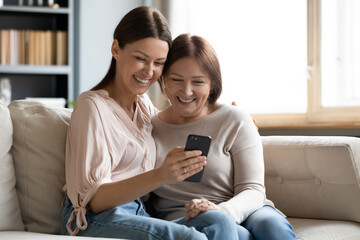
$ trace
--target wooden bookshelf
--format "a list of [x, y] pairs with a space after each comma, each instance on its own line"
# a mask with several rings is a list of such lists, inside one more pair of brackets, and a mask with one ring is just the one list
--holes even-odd
[[[70, 100], [74, 100], [74, 43], [74, 0], [58, 0], [54, 2], [58, 4], [57, 8], [46, 6], [37, 6], [37, 0], [34, 0], [34, 6], [27, 6], [25, 0], [22, 6], [18, 6], [18, 0], [4, 0], [4, 4], [0, 9], [0, 78], [9, 78], [12, 88], [12, 100], [21, 99], [28, 97], [61, 97]], [[8, 42], [12, 40], [11, 44], [4, 46], [4, 42]], [[12, 36], [4, 38], [4, 32]], [[45, 5], [48, 1], [43, 1]]]
[[39, 13], [58, 14], [67, 14], [71, 13], [71, 9], [70, 9], [67, 7], [52, 8], [48, 7], [32, 6], [11, 6], [13, 5], [8, 6], [4, 5], [6, 6], [1, 7], [1, 11], [6, 12], [20, 12]]
[[6, 66], [0, 65], [0, 73], [16, 74], [21, 75], [39, 74], [44, 75], [54, 74], [54, 75], [58, 74], [59, 75], [67, 75], [71, 73], [71, 67], [67, 65], [61, 66], [54, 65], [50, 66], [38, 66], [26, 65], [22, 65]]

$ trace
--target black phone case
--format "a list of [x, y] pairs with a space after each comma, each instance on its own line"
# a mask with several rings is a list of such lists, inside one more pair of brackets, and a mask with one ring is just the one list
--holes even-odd
[[[207, 157], [209, 150], [211, 142], [211, 137], [209, 136], [204, 136], [200, 135], [190, 134], [187, 139], [186, 145], [185, 147], [185, 151], [194, 150], [201, 150], [202, 152], [202, 156], [206, 156]], [[204, 165], [204, 168], [199, 172], [185, 179], [185, 181], [192, 182], [200, 182], [202, 178], [205, 167]]]

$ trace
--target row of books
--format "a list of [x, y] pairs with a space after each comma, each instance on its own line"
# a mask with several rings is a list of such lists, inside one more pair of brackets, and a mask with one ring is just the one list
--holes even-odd
[[17, 5], [22, 6], [47, 6], [54, 7], [56, 4], [58, 8], [59, 7], [58, 4], [55, 3], [55, 0], [21, 0], [13, 1], [7, 0], [9, 1], [4, 0], [0, 0], [0, 7], [5, 6]]
[[28, 30], [0, 29], [0, 65], [67, 65], [67, 54], [68, 50], [67, 31], [50, 31]]

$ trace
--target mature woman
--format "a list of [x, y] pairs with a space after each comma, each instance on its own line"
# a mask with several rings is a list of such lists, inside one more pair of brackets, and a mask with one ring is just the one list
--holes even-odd
[[175, 146], [184, 146], [188, 134], [209, 135], [213, 139], [207, 159], [207, 164], [201, 182], [183, 182], [172, 185], [164, 185], [155, 191], [154, 207], [160, 218], [171, 220], [185, 216], [189, 220], [201, 215], [205, 212], [220, 211], [229, 215], [237, 222], [239, 239], [276, 240], [288, 240], [295, 239], [295, 235], [289, 222], [276, 209], [266, 204], [271, 202], [266, 200], [264, 181], [264, 168], [262, 144], [259, 134], [249, 114], [237, 108], [221, 104], [217, 101], [222, 89], [222, 83], [219, 62], [213, 49], [206, 40], [200, 37], [183, 34], [174, 40], [163, 70], [163, 78], [160, 83], [172, 105], [156, 115], [152, 118], [153, 128], [153, 135], [157, 148], [157, 166], [163, 165], [163, 156]]
[[[151, 218], [144, 208], [140, 197], [163, 185], [179, 182], [201, 170], [207, 162], [199, 151], [184, 152], [183, 148], [173, 148], [167, 153], [162, 165], [155, 169], [155, 144], [151, 135], [152, 127], [150, 119], [157, 111], [145, 94], [151, 85], [158, 80], [162, 73], [163, 67], [172, 39], [165, 19], [160, 12], [148, 7], [139, 7], [126, 14], [116, 28], [111, 49], [112, 57], [109, 71], [99, 84], [90, 91], [85, 92], [80, 95], [73, 113], [68, 130], [66, 149], [66, 185], [67, 193], [65, 197], [62, 215], [62, 234], [101, 237], [136, 239], [207, 239], [216, 239], [221, 232], [236, 234], [236, 225], [232, 226], [231, 219], [225, 214], [208, 214], [205, 222], [200, 216], [192, 228], [172, 222]], [[183, 172], [184, 166], [189, 171]]]

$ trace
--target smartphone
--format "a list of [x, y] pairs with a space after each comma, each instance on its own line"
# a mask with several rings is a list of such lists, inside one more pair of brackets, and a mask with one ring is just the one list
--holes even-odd
[[[204, 136], [200, 135], [190, 134], [187, 139], [186, 145], [185, 147], [185, 151], [194, 150], [201, 150], [202, 152], [202, 156], [206, 156], [207, 157], [210, 147], [211, 141], [211, 137], [209, 136]], [[199, 172], [185, 179], [185, 181], [194, 182], [200, 182], [202, 178], [203, 173], [205, 166], [204, 167], [200, 172]]]

